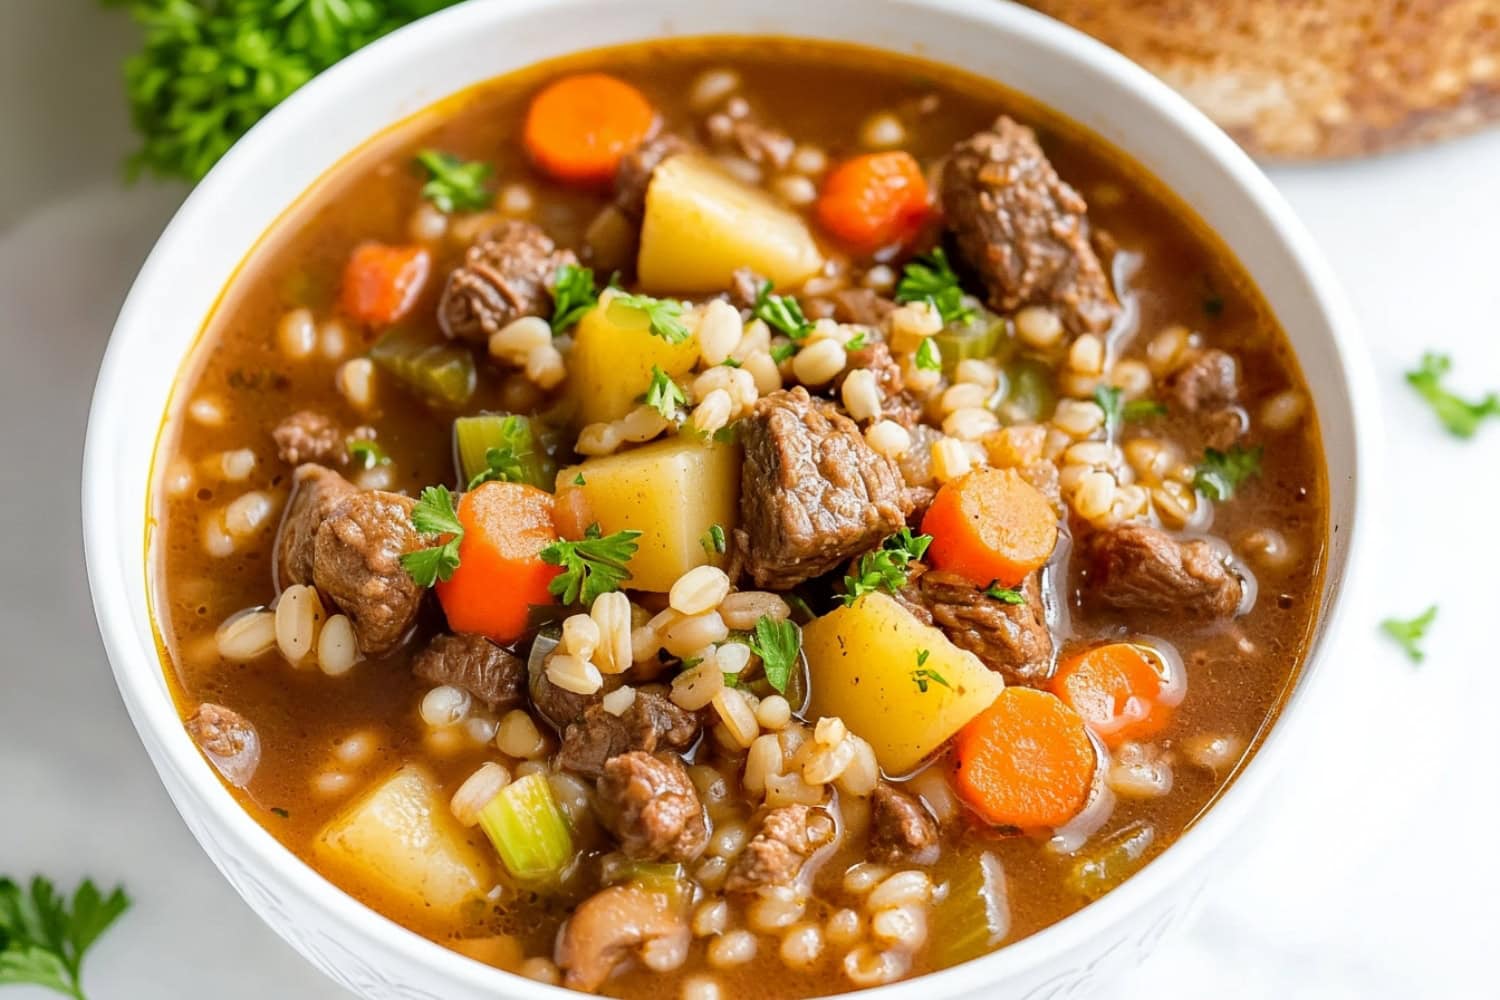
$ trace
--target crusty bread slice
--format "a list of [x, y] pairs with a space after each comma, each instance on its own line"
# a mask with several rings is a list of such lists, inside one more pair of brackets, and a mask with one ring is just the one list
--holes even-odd
[[1032, 6], [1088, 32], [1149, 68], [1193, 101], [1253, 153], [1273, 159], [1302, 159], [1358, 156], [1459, 134], [1500, 118], [1500, 0], [1026, 0]]

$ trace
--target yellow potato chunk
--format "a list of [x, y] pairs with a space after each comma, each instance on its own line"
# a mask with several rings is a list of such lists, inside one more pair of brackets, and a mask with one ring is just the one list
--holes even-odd
[[651, 333], [648, 318], [628, 325], [612, 320], [606, 308], [595, 308], [582, 317], [576, 329], [574, 346], [568, 361], [568, 386], [577, 425], [616, 420], [632, 410], [650, 385], [653, 366], [657, 366], [670, 376], [679, 377], [691, 372], [698, 359], [699, 351], [696, 336], [676, 345]]
[[803, 646], [808, 660], [811, 691], [809, 717], [838, 716], [853, 733], [871, 743], [881, 767], [890, 775], [906, 774], [994, 701], [1005, 686], [1000, 675], [987, 669], [973, 654], [952, 644], [939, 629], [923, 624], [890, 596], [878, 592], [861, 596], [852, 606], [839, 608], [803, 627]]
[[483, 895], [492, 883], [490, 865], [452, 814], [433, 777], [425, 768], [410, 764], [397, 771], [331, 821], [316, 837], [315, 854], [334, 871], [345, 874], [357, 889], [372, 891], [409, 907], [438, 923], [456, 921], [460, 906]]
[[724, 555], [710, 555], [701, 542], [715, 523], [722, 527], [728, 539], [738, 521], [741, 457], [739, 446], [727, 443], [704, 443], [682, 436], [608, 456], [593, 458], [558, 472], [556, 492], [560, 508], [576, 501], [569, 494], [581, 491], [588, 516], [606, 535], [626, 529], [642, 531], [638, 549], [628, 565], [632, 575], [628, 588], [665, 593], [684, 572], [709, 562], [722, 566]]
[[648, 188], [639, 248], [637, 272], [642, 286], [650, 292], [706, 293], [725, 291], [736, 268], [747, 267], [780, 287], [797, 287], [823, 266], [823, 258], [804, 219], [768, 194], [729, 175], [709, 158], [687, 152], [673, 157], [656, 168]]

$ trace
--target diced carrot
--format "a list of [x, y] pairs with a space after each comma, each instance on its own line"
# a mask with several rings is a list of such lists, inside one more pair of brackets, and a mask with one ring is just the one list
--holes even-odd
[[1157, 700], [1161, 693], [1165, 668], [1158, 653], [1146, 646], [1129, 642], [1113, 642], [1093, 647], [1063, 660], [1050, 685], [1052, 691], [1079, 714], [1085, 722], [1107, 745], [1114, 746], [1129, 740], [1150, 739], [1163, 731], [1170, 720], [1171, 708]]
[[542, 561], [540, 551], [556, 539], [552, 495], [528, 484], [492, 481], [464, 493], [456, 512], [465, 532], [458, 549], [460, 562], [449, 581], [436, 583], [435, 590], [453, 631], [482, 634], [503, 643], [518, 639], [528, 627], [531, 606], [555, 603], [547, 585], [561, 570]]
[[656, 111], [642, 93], [626, 82], [602, 73], [582, 73], [559, 78], [534, 96], [524, 124], [524, 144], [535, 165], [559, 180], [587, 184], [604, 184], [612, 181], [621, 158], [650, 135], [656, 123]]
[[960, 574], [980, 588], [996, 582], [1007, 588], [1018, 586], [1027, 575], [1047, 562], [1057, 542], [1058, 518], [1044, 495], [1013, 470], [978, 469], [942, 486], [924, 516], [921, 530], [934, 538], [926, 556], [937, 567]]
[[956, 737], [957, 767], [954, 784], [959, 795], [988, 823], [1025, 829], [1054, 828], [1063, 825], [1085, 807], [1098, 763], [1095, 748], [1079, 715], [1051, 693], [1011, 686], [985, 711], [968, 724]]
[[910, 154], [900, 151], [862, 155], [843, 162], [828, 175], [816, 204], [816, 214], [821, 225], [832, 235], [857, 252], [870, 253], [887, 246], [906, 242], [917, 234], [930, 213], [927, 183], [920, 166]]
[[372, 325], [389, 325], [401, 319], [413, 306], [421, 292], [430, 271], [430, 257], [426, 249], [414, 246], [393, 246], [371, 241], [356, 247], [345, 268], [340, 302], [344, 311], [353, 318]]

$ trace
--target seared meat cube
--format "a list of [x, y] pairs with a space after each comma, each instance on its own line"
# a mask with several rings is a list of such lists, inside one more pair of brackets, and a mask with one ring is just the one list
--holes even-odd
[[940, 850], [938, 826], [917, 800], [882, 781], [877, 785], [871, 800], [870, 856], [874, 860], [893, 865], [931, 865], [937, 860]]
[[815, 847], [809, 836], [809, 821], [812, 815], [808, 805], [796, 804], [771, 810], [762, 818], [761, 828], [736, 859], [725, 885], [726, 890], [752, 892], [766, 887], [792, 885]]
[[1006, 314], [1026, 305], [1052, 306], [1072, 333], [1104, 332], [1120, 310], [1104, 269], [1090, 242], [1086, 203], [1078, 193], [1058, 176], [1030, 129], [1002, 115], [992, 127], [957, 144], [944, 167], [941, 184], [944, 212], [964, 259], [986, 285], [990, 305]]
[[305, 464], [298, 467], [293, 474], [293, 487], [276, 538], [273, 571], [274, 584], [280, 589], [295, 584], [311, 584], [313, 580], [313, 564], [314, 544], [318, 529], [344, 499], [357, 492], [357, 488], [333, 470], [317, 464]]
[[578, 261], [572, 250], [560, 249], [546, 233], [532, 223], [507, 219], [481, 235], [465, 253], [463, 263], [452, 271], [439, 304], [438, 316], [440, 324], [449, 337], [481, 342], [513, 321], [524, 316], [550, 316], [553, 304], [551, 290], [558, 268]]
[[1222, 350], [1212, 349], [1203, 352], [1183, 366], [1170, 374], [1165, 381], [1167, 393], [1180, 409], [1189, 413], [1218, 410], [1238, 403], [1239, 392], [1238, 366], [1234, 357]]
[[231, 785], [242, 788], [247, 787], [257, 768], [262, 753], [257, 728], [240, 714], [223, 706], [211, 703], [202, 703], [185, 724], [185, 728], [207, 758]]
[[526, 666], [518, 657], [482, 636], [466, 634], [460, 635], [444, 635], [435, 636], [413, 662], [413, 672], [419, 679], [434, 685], [452, 685], [463, 689], [495, 711], [514, 707], [524, 699]]
[[415, 503], [411, 498], [382, 491], [357, 491], [344, 498], [316, 531], [313, 560], [313, 584], [351, 619], [360, 650], [368, 655], [381, 655], [398, 645], [416, 621], [425, 592], [400, 563], [400, 556], [428, 544], [412, 525], [411, 512]]
[[1008, 682], [1036, 686], [1049, 680], [1054, 668], [1054, 645], [1042, 597], [1039, 571], [1028, 575], [1019, 589], [1026, 602], [1012, 605], [989, 595], [958, 574], [940, 570], [925, 570], [914, 567], [907, 586], [895, 596], [921, 621], [940, 627], [954, 644], [973, 653], [990, 669], [1004, 674]]
[[839, 289], [831, 294], [833, 318], [839, 322], [879, 328], [885, 320], [898, 306], [896, 302], [870, 289], [861, 287]]
[[1230, 567], [1225, 551], [1208, 539], [1179, 540], [1159, 529], [1142, 524], [1128, 523], [1093, 533], [1087, 538], [1085, 547], [1089, 568], [1085, 594], [1094, 602], [1117, 609], [1153, 611], [1184, 619], [1227, 618], [1237, 613], [1245, 591], [1241, 580]]
[[691, 143], [674, 133], [663, 133], [645, 141], [621, 158], [615, 174], [615, 205], [626, 218], [638, 225], [643, 218], [647, 191], [655, 169], [672, 156], [693, 148]]
[[349, 460], [348, 442], [352, 439], [365, 440], [374, 438], [374, 431], [367, 427], [359, 427], [348, 433], [326, 414], [311, 410], [300, 410], [283, 419], [271, 432], [281, 460], [295, 466], [304, 463], [316, 463], [327, 466], [343, 465]]
[[684, 919], [664, 896], [629, 886], [613, 886], [602, 890], [579, 904], [558, 934], [554, 952], [555, 962], [563, 972], [563, 985], [569, 989], [592, 993], [605, 983], [617, 966], [632, 954], [654, 944], [679, 944], [685, 951], [691, 932]]
[[758, 586], [785, 589], [832, 570], [904, 525], [911, 505], [897, 465], [870, 449], [857, 425], [828, 402], [811, 399], [803, 387], [772, 393], [758, 401], [751, 415], [740, 423], [744, 452], [741, 505], [742, 528], [735, 535], [745, 554], [746, 568]]
[[633, 751], [654, 752], [658, 750], [686, 751], [698, 738], [702, 726], [696, 716], [681, 709], [664, 696], [647, 690], [638, 690], [635, 699], [621, 715], [615, 716], [596, 703], [588, 705], [577, 719], [566, 726], [557, 760], [558, 766], [593, 778], [604, 773], [606, 762], [615, 757]]
[[679, 758], [668, 754], [656, 756], [639, 750], [609, 758], [597, 783], [598, 812], [604, 825], [615, 837], [624, 853], [631, 858], [660, 861], [692, 861], [702, 854], [707, 842], [708, 830], [702, 803]]

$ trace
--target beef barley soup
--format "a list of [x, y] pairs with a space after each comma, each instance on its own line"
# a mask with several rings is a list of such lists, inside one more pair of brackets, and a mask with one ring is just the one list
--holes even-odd
[[578, 990], [626, 997], [811, 996], [877, 985], [970, 960], [1057, 922], [1130, 878], [1191, 825], [1252, 753], [1299, 667], [1314, 618], [1328, 526], [1316, 416], [1285, 336], [1237, 264], [1188, 209], [1113, 148], [995, 84], [875, 51], [761, 39], [709, 39], [593, 52], [482, 84], [411, 118], [352, 153], [272, 228], [234, 276], [187, 362], [159, 445], [149, 565], [164, 658], [188, 730], [247, 811], [288, 849], [375, 910], [473, 959]]

